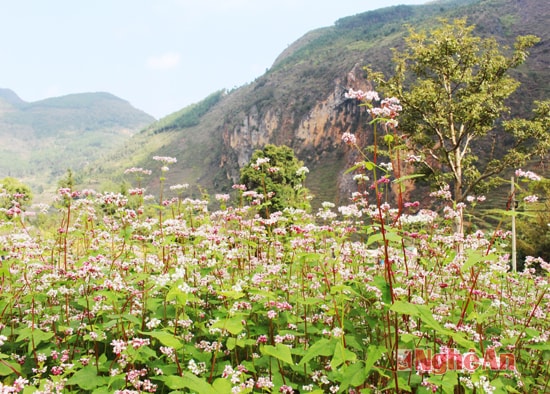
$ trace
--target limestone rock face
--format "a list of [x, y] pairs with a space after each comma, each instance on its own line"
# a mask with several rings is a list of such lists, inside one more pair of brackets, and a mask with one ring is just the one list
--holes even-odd
[[[370, 89], [362, 75], [361, 67], [357, 65], [341, 78], [333, 82], [334, 89], [324, 97], [319, 97], [314, 106], [304, 114], [299, 114], [292, 110], [295, 105], [279, 106], [269, 105], [264, 113], [255, 105], [241, 113], [235, 125], [224, 124], [222, 136], [225, 148], [220, 164], [227, 172], [227, 177], [234, 182], [238, 182], [239, 174], [238, 169], [247, 164], [253, 152], [268, 144], [286, 145], [292, 148], [299, 159], [304, 161], [310, 170], [323, 165], [323, 160], [332, 161], [338, 158], [339, 162], [351, 165], [357, 159], [352, 151], [341, 142], [341, 135], [345, 132], [355, 132], [361, 141], [368, 141], [367, 116], [364, 108], [359, 107], [357, 101], [345, 99], [344, 94], [349, 89]], [[355, 185], [344, 178], [342, 170], [340, 176], [334, 181], [339, 183], [340, 193], [349, 193]]]

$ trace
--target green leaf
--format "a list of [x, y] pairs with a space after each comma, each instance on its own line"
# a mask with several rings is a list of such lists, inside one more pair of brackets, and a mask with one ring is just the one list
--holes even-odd
[[493, 254], [487, 255], [481, 251], [477, 250], [473, 250], [471, 251], [470, 251], [467, 259], [461, 268], [461, 272], [464, 272], [468, 270], [473, 266], [478, 263], [482, 261], [495, 261], [499, 258], [497, 256]]
[[21, 367], [18, 363], [14, 363], [9, 361], [4, 360], [0, 360], [0, 376], [7, 376], [12, 374], [15, 373], [19, 375], [21, 371]]
[[418, 315], [424, 324], [440, 333], [448, 330], [444, 329], [434, 318], [432, 313], [428, 306], [424, 305], [415, 305], [418, 312]]
[[176, 350], [181, 349], [183, 346], [182, 342], [178, 339], [172, 334], [164, 331], [155, 331], [151, 332], [142, 332], [143, 335], [148, 335], [160, 341], [164, 345], [175, 349]]
[[413, 174], [409, 175], [406, 175], [394, 180], [393, 182], [396, 183], [401, 183], [407, 180], [423, 177], [426, 175], [424, 174]]
[[225, 297], [229, 299], [235, 299], [233, 300], [239, 299], [245, 296], [245, 293], [244, 293], [240, 291], [229, 290], [225, 291], [221, 291], [220, 294]]
[[368, 237], [366, 244], [369, 245], [375, 242], [383, 242], [385, 239], [389, 244], [390, 242], [397, 243], [401, 244], [402, 237], [395, 232], [386, 230], [384, 235], [382, 232], [378, 232]]
[[429, 382], [433, 383], [442, 388], [444, 394], [454, 394], [456, 385], [458, 380], [458, 375], [456, 371], [449, 370], [442, 375], [436, 375], [429, 378], [428, 379]]
[[262, 354], [274, 357], [288, 364], [293, 365], [294, 363], [292, 357], [291, 352], [289, 347], [281, 343], [277, 343], [276, 346], [266, 345], [260, 348]]
[[356, 354], [345, 347], [340, 339], [336, 344], [334, 352], [333, 357], [330, 364], [332, 369], [336, 369], [341, 365], [348, 361], [355, 362], [357, 358]]
[[[411, 388], [408, 384], [407, 379], [406, 381], [404, 377], [401, 376], [397, 377], [399, 388], [399, 392], [412, 392]], [[396, 390], [395, 383], [395, 379], [393, 378], [389, 380], [389, 385], [384, 388], [382, 392], [395, 392]]]
[[232, 386], [231, 382], [227, 379], [221, 378], [219, 378], [214, 381], [212, 385], [214, 389], [217, 393], [230, 393], [232, 388]]
[[68, 379], [67, 384], [70, 385], [75, 385], [79, 386], [82, 390], [91, 390], [95, 388], [106, 384], [109, 378], [97, 375], [95, 366], [89, 365], [77, 371]]
[[46, 332], [41, 330], [37, 328], [33, 329], [29, 327], [20, 330], [16, 339], [16, 342], [26, 339], [33, 338], [35, 347], [42, 342], [46, 342], [50, 340], [55, 334], [51, 332]]
[[382, 356], [387, 350], [384, 346], [374, 345], [369, 345], [368, 349], [367, 350], [367, 359], [365, 365], [365, 374], [368, 376], [369, 373], [372, 369], [375, 364]]
[[400, 340], [404, 343], [411, 343], [409, 342], [414, 341], [419, 338], [418, 337], [412, 334], [407, 333], [400, 335]]
[[373, 279], [375, 285], [382, 293], [382, 301], [387, 305], [391, 304], [391, 295], [390, 288], [384, 277], [380, 276], [375, 276]]
[[304, 357], [300, 361], [299, 365], [302, 365], [314, 358], [321, 356], [329, 356], [333, 355], [336, 342], [335, 340], [331, 340], [323, 338], [314, 343], [311, 347], [309, 347]]
[[159, 377], [159, 380], [162, 380], [169, 388], [174, 389], [182, 389], [187, 388], [194, 391], [198, 394], [216, 394], [220, 392], [216, 390], [205, 380], [200, 378], [190, 373], [186, 373], [183, 377], [174, 375]]
[[375, 164], [369, 161], [361, 161], [363, 162], [359, 162], [349, 168], [345, 171], [346, 174], [354, 171], [360, 168], [362, 169], [363, 168], [368, 169], [366, 170], [371, 171], [375, 168]]
[[367, 374], [364, 367], [364, 363], [361, 361], [350, 365], [345, 368], [340, 387], [342, 393], [349, 387], [355, 387], [359, 386], [365, 382], [367, 377]]
[[216, 321], [213, 325], [212, 323], [212, 328], [218, 328], [226, 330], [233, 335], [238, 335], [243, 329], [243, 316], [234, 316], [233, 318]]

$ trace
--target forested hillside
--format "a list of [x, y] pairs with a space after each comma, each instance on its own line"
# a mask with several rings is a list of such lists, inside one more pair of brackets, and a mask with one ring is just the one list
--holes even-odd
[[21, 179], [33, 187], [38, 194], [46, 189], [55, 188], [60, 177], [69, 169], [79, 171], [86, 165], [101, 158], [105, 152], [114, 149], [141, 129], [153, 122], [154, 118], [133, 107], [126, 101], [107, 93], [90, 93], [74, 94], [31, 102], [27, 102], [18, 97], [16, 93], [8, 89], [0, 89], [0, 179], [9, 176]]

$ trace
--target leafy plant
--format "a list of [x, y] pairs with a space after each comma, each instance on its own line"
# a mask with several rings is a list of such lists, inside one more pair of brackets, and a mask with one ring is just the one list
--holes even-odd
[[248, 165], [241, 169], [240, 182], [245, 185], [248, 191], [255, 191], [261, 202], [263, 214], [268, 218], [270, 212], [282, 211], [286, 208], [294, 208], [305, 209], [309, 208], [308, 191], [304, 185], [306, 176], [309, 171], [295, 156], [293, 150], [286, 146], [277, 146], [269, 144], [262, 149], [254, 152]]

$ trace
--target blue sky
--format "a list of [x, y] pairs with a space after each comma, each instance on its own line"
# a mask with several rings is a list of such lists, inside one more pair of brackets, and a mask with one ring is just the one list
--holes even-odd
[[197, 0], [98, 0], [88, 1], [66, 0], [0, 0], [0, 87], [12, 89], [24, 100], [29, 102], [72, 93], [106, 91], [128, 101], [134, 106], [159, 118], [200, 100], [216, 90], [237, 87], [252, 81], [264, 73], [283, 50], [310, 30], [331, 25], [339, 18], [395, 4], [423, 4], [425, 0]]

